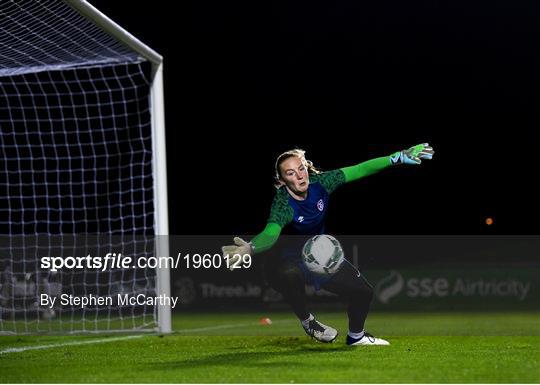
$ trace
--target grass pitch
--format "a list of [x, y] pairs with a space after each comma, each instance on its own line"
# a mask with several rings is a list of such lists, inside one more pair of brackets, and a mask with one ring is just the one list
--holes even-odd
[[[339, 329], [342, 333], [334, 344], [323, 344], [310, 340], [290, 313], [233, 313], [177, 314], [174, 318], [174, 334], [166, 336], [147, 335], [126, 339], [122, 336], [0, 336], [0, 382], [22, 383], [277, 383], [540, 383], [540, 316], [539, 312], [517, 313], [374, 313], [369, 316], [366, 329], [376, 335], [390, 340], [391, 346], [349, 347], [344, 344], [347, 327], [345, 313], [319, 313], [318, 319]], [[261, 325], [258, 320], [267, 316], [274, 322], [270, 325]]]

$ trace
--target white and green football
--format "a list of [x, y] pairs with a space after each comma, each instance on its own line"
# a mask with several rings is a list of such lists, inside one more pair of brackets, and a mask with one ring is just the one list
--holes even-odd
[[329, 275], [334, 274], [345, 260], [343, 250], [338, 240], [332, 236], [323, 234], [321, 235], [317, 235], [308, 240], [303, 246], [302, 255], [303, 260], [308, 270], [315, 274], [324, 275]]

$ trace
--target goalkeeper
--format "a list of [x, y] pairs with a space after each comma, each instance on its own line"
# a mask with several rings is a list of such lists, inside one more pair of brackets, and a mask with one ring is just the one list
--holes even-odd
[[[296, 149], [285, 152], [278, 157], [275, 165], [276, 193], [265, 229], [248, 243], [237, 236], [234, 240], [235, 245], [226, 246], [222, 248], [223, 253], [240, 259], [240, 255], [261, 253], [274, 246], [286, 225], [290, 233], [312, 236], [324, 233], [324, 223], [330, 194], [343, 184], [357, 180], [379, 172], [388, 167], [401, 164], [419, 165], [423, 159], [431, 159], [435, 151], [425, 142], [389, 156], [372, 159], [356, 165], [325, 172], [321, 172], [314, 167], [312, 162], [307, 160], [303, 150]], [[270, 285], [282, 295], [300, 321], [306, 333], [321, 342], [333, 342], [338, 334], [337, 330], [320, 322], [308, 311], [305, 290], [305, 284], [315, 284], [302, 266], [302, 262], [299, 253], [293, 257], [268, 258], [264, 268], [266, 277]], [[319, 286], [338, 295], [339, 298], [348, 304], [349, 329], [346, 342], [349, 345], [389, 345], [387, 341], [372, 336], [363, 329], [373, 296], [373, 288], [355, 267], [346, 262], [330, 279]]]

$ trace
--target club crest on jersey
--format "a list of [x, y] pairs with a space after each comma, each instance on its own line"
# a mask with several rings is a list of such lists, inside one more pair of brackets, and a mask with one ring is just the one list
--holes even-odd
[[302, 223], [304, 220], [304, 216], [299, 216], [297, 220], [298, 220], [298, 222]]
[[321, 199], [317, 202], [317, 206], [318, 210], [322, 212], [324, 209], [324, 203], [323, 199]]

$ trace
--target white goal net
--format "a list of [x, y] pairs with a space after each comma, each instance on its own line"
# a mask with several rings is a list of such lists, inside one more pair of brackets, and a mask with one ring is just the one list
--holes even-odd
[[[0, 333], [150, 331], [160, 329], [160, 315], [167, 311], [154, 305], [120, 302], [113, 299], [121, 296], [153, 295], [164, 290], [169, 281], [159, 282], [164, 272], [147, 268], [63, 268], [53, 271], [42, 267], [42, 258], [84, 256], [93, 253], [116, 252], [136, 260], [156, 255], [155, 235], [167, 233], [165, 180], [157, 178], [164, 168], [164, 140], [163, 125], [156, 117], [162, 115], [161, 88], [156, 90], [155, 81], [161, 82], [160, 57], [117, 26], [84, 1], [37, 0], [0, 0], [0, 152]], [[113, 303], [80, 305], [59, 301], [71, 297], [111, 297]], [[161, 324], [161, 330], [167, 331], [170, 326]], [[56, 300], [44, 304], [43, 298]]]

